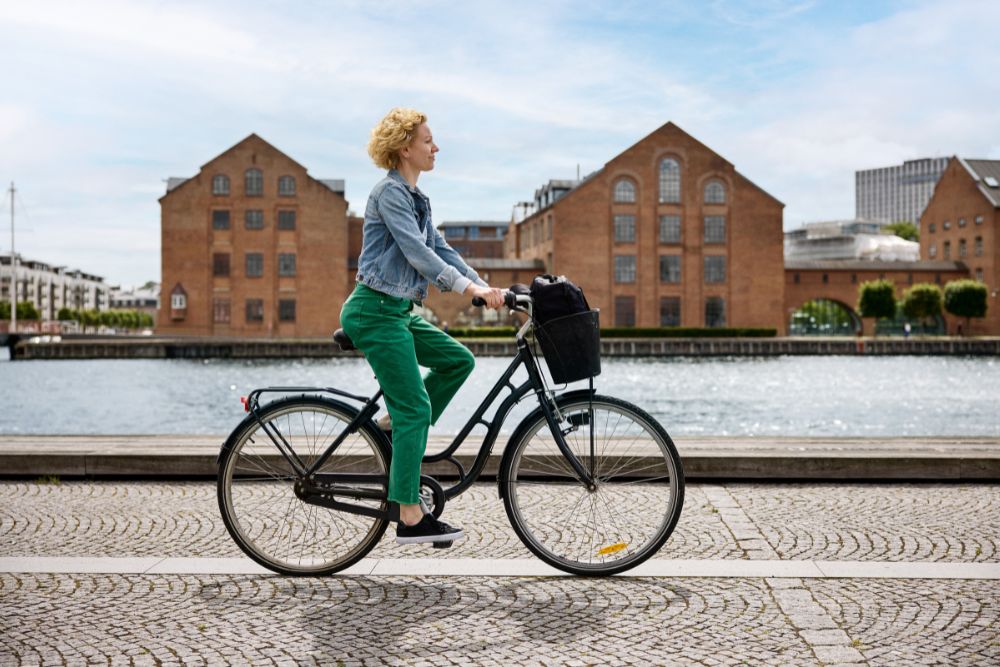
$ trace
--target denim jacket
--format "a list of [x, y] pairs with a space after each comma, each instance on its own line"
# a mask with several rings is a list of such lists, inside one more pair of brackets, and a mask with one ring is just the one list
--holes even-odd
[[356, 281], [380, 292], [414, 301], [422, 301], [427, 295], [428, 282], [432, 281], [442, 292], [453, 291], [461, 293], [473, 282], [486, 286], [478, 275], [444, 239], [432, 224], [430, 201], [418, 188], [411, 188], [398, 171], [394, 169], [372, 189], [366, 207], [363, 229], [363, 244], [359, 260]]

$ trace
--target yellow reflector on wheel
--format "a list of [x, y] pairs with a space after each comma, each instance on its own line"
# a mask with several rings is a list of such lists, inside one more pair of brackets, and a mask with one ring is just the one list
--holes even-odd
[[617, 543], [602, 548], [598, 550], [597, 555], [606, 555], [615, 553], [621, 551], [627, 547], [627, 543]]

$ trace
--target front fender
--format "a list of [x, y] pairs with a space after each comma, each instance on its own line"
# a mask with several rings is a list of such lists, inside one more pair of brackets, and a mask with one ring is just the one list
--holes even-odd
[[[543, 414], [542, 407], [538, 406], [522, 420], [508, 440], [497, 473], [498, 495], [501, 500], [505, 499], [506, 491], [506, 481], [504, 473], [513, 455], [513, 444], [519, 441], [530, 426]], [[565, 404], [583, 398], [596, 397], [596, 392], [589, 389], [581, 389], [563, 393], [556, 396], [556, 405], [560, 407]]]

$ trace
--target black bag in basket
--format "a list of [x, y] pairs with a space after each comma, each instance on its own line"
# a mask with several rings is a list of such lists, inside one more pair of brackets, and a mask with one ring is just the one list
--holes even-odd
[[590, 309], [581, 289], [561, 276], [556, 277], [547, 274], [536, 277], [529, 289], [534, 300], [534, 316], [538, 323], [536, 334], [553, 381], [559, 384], [573, 382], [601, 374], [599, 322], [598, 311]]
[[554, 276], [547, 274], [535, 276], [530, 287], [530, 293], [534, 301], [534, 316], [539, 324], [544, 324], [551, 320], [568, 315], [587, 312], [590, 308], [581, 288], [569, 281], [563, 276]]

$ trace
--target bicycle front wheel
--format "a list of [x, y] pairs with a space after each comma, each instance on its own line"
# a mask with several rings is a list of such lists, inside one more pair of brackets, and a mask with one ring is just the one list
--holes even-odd
[[[218, 483], [218, 500], [224, 522], [232, 538], [250, 558], [276, 572], [289, 575], [323, 575], [343, 570], [361, 559], [377, 544], [387, 527], [387, 520], [327, 508], [304, 502], [295, 494], [295, 484], [299, 477], [292, 465], [275, 443], [283, 441], [305, 466], [310, 466], [345, 429], [356, 413], [351, 407], [329, 399], [304, 396], [275, 401], [260, 410], [260, 421], [246, 420], [221, 456]], [[336, 498], [345, 502], [385, 511], [389, 455], [371, 426], [366, 425], [347, 437], [317, 472], [318, 479], [349, 475], [349, 483], [340, 486], [347, 492], [360, 489], [382, 499]]]
[[660, 424], [639, 407], [613, 397], [595, 396], [591, 402], [587, 397], [557, 399], [567, 445], [596, 482], [590, 490], [579, 480], [557, 445], [543, 415], [539, 414], [521, 425], [510, 444], [501, 475], [505, 507], [512, 526], [522, 541], [538, 558], [561, 570], [580, 575], [610, 575], [632, 568], [655, 554], [672, 533], [681, 512], [684, 492], [683, 469], [674, 444]]

